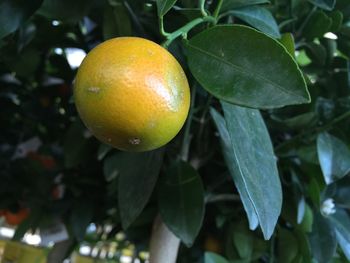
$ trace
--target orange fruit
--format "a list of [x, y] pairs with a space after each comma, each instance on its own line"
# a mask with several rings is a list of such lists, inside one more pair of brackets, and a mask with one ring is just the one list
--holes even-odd
[[145, 39], [133, 37], [121, 37], [106, 41], [94, 48], [84, 59], [79, 69], [75, 80], [74, 91], [74, 97], [78, 112], [82, 120], [90, 131], [101, 141], [121, 150], [130, 151], [145, 151], [155, 149], [164, 145], [174, 138], [183, 125], [188, 114], [190, 103], [190, 94], [188, 82], [185, 74], [179, 63], [167, 50], [155, 43]]
[[7, 224], [12, 225], [18, 225], [20, 224], [28, 217], [29, 213], [29, 209], [25, 208], [23, 208], [21, 209], [15, 213], [13, 213], [10, 211], [6, 211], [5, 214], [5, 219], [7, 223]]

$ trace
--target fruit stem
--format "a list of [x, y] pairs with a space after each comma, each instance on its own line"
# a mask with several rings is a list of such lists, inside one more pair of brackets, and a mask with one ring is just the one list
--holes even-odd
[[174, 40], [180, 36], [182, 36], [186, 37], [187, 33], [193, 28], [198, 25], [202, 23], [207, 22], [215, 23], [216, 19], [214, 17], [210, 16], [208, 16], [201, 18], [197, 18], [188, 23], [174, 32], [167, 35], [167, 40], [161, 45], [166, 48], [174, 41]]
[[218, 3], [215, 10], [214, 11], [213, 16], [215, 19], [215, 24], [217, 21], [217, 19], [219, 15], [223, 2], [223, 0], [218, 0]]
[[167, 33], [164, 28], [164, 21], [163, 16], [160, 16], [159, 19], [159, 28], [160, 32], [163, 36], [167, 38], [170, 34], [171, 33]]
[[206, 0], [199, 0], [199, 4], [202, 16], [204, 17], [208, 16], [208, 14], [206, 10], [205, 9], [205, 4]]

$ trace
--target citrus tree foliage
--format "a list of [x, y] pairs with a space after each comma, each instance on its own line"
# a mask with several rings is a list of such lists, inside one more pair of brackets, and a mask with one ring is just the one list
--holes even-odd
[[[30, 208], [30, 216], [18, 227], [15, 238], [19, 239], [29, 229], [41, 228], [58, 220], [64, 222], [72, 240], [80, 241], [86, 238], [95, 243], [98, 239], [84, 236], [86, 227], [92, 222], [98, 225], [112, 224], [111, 236], [122, 229], [140, 250], [148, 246], [152, 222], [158, 213], [171, 231], [182, 240], [177, 262], [204, 262], [209, 263], [232, 262], [348, 262], [350, 258], [350, 82], [350, 2], [346, 0], [244, 0], [203, 1], [191, 0], [159, 0], [155, 1], [129, 0], [68, 0], [1, 0], [0, 5], [0, 118], [1, 122], [0, 145], [0, 209], [15, 212], [22, 207]], [[175, 55], [185, 70], [190, 83], [192, 95], [191, 110], [184, 128], [171, 143], [159, 150], [142, 153], [128, 153], [120, 152], [98, 142], [81, 123], [71, 98], [76, 67], [72, 67], [67, 60], [73, 47], [87, 52], [104, 40], [121, 36], [139, 36], [160, 43]]]

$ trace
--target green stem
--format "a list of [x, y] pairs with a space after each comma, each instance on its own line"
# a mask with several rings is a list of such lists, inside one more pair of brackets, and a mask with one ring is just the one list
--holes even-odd
[[191, 91], [191, 101], [190, 110], [185, 126], [184, 135], [181, 148], [181, 160], [185, 161], [189, 160], [188, 159], [190, 144], [191, 136], [190, 131], [193, 115], [193, 111], [195, 102], [196, 90], [196, 85], [194, 85]]
[[216, 20], [216, 22], [219, 15], [223, 2], [223, 0], [218, 0], [218, 3], [216, 9], [214, 11], [213, 16]]
[[202, 16], [204, 17], [208, 16], [208, 14], [205, 9], [205, 4], [206, 0], [199, 0], [199, 4]]
[[350, 111], [347, 111], [334, 119], [330, 122], [325, 125], [299, 133], [299, 134], [289, 140], [286, 141], [282, 143], [275, 148], [275, 152], [280, 151], [290, 145], [311, 134], [315, 133], [317, 134], [322, 132], [327, 131], [332, 128], [333, 125], [349, 117], [350, 117]]
[[160, 32], [164, 37], [168, 37], [170, 34], [165, 31], [164, 28], [164, 23], [163, 16], [160, 16], [159, 19], [159, 28]]
[[215, 20], [216, 19], [210, 16], [205, 16], [207, 17], [199, 18], [195, 19], [190, 22], [172, 33], [171, 33], [167, 36], [167, 40], [161, 45], [166, 48], [177, 38], [182, 35], [186, 35], [192, 28], [202, 23], [207, 22], [214, 22]]

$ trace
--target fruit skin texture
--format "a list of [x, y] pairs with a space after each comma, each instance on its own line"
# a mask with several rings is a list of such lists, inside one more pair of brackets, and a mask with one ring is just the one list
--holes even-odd
[[106, 41], [96, 47], [87, 55], [79, 69], [76, 78], [74, 88], [74, 97], [78, 112], [81, 118], [90, 131], [101, 141], [121, 150], [130, 151], [145, 151], [158, 148], [169, 142], [179, 131], [183, 125], [188, 114], [190, 103], [190, 92], [186, 76], [180, 65], [169, 52], [154, 42], [145, 39], [133, 37], [121, 37]]
[[6, 211], [4, 215], [6, 220], [7, 224], [12, 225], [18, 225], [22, 223], [29, 215], [29, 209], [25, 208], [21, 208], [17, 213], [13, 213], [10, 211]]

